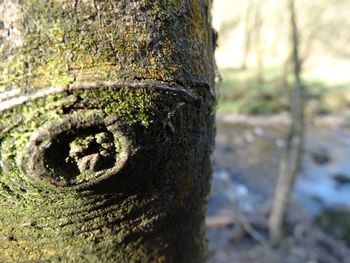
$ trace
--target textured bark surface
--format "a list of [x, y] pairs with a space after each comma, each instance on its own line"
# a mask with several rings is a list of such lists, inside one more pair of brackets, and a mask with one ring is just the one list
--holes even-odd
[[0, 4], [0, 71], [0, 261], [9, 262], [187, 262], [204, 262], [206, 255], [206, 232], [204, 220], [211, 170], [210, 161], [213, 139], [214, 70], [213, 63], [214, 35], [210, 25], [210, 0], [135, 1], [87, 0], [2, 0]]

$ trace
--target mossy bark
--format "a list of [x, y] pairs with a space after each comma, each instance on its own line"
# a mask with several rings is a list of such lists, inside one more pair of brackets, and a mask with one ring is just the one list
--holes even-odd
[[215, 100], [213, 54], [215, 44], [214, 34], [210, 25], [211, 0], [129, 1], [95, 0], [2, 0], [0, 4], [0, 71], [0, 262], [204, 262], [206, 255], [206, 231], [204, 220], [211, 171], [210, 158], [213, 142], [213, 105]]

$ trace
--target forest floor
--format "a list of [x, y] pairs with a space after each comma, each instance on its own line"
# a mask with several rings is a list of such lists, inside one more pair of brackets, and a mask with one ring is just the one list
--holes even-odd
[[350, 206], [350, 113], [345, 113], [320, 116], [307, 119], [305, 143], [301, 170], [296, 181], [292, 202], [288, 211], [287, 229], [286, 237], [277, 249], [270, 248], [267, 243], [268, 235], [267, 227], [268, 217], [271, 208], [278, 171], [281, 154], [285, 145], [285, 139], [290, 123], [288, 115], [283, 114], [264, 116], [253, 116], [226, 114], [217, 116], [217, 127], [216, 148], [214, 154], [214, 172], [207, 216], [209, 247], [209, 263], [320, 263], [350, 263], [350, 249], [345, 242], [326, 233], [315, 223], [316, 218], [326, 209], [331, 207], [348, 211]]

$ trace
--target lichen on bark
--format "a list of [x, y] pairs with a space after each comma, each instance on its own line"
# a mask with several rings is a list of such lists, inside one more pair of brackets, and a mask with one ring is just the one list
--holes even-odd
[[[213, 140], [213, 38], [210, 23], [210, 2], [184, 0], [170, 1], [50, 0], [5, 0], [0, 3], [2, 13], [6, 13], [6, 5], [17, 11], [15, 21], [3, 15], [0, 54], [0, 150], [0, 259], [9, 262], [47, 261], [57, 262], [204, 262], [206, 254], [204, 217], [210, 177], [210, 156]], [[15, 45], [11, 36], [12, 32], [22, 40]]]
[[[208, 79], [212, 73], [212, 57], [210, 53], [202, 51], [211, 49], [211, 30], [208, 16], [210, 5], [210, 1], [146, 1], [105, 1], [87, 0], [83, 1], [59, 0], [46, 1], [42, 0], [15, 1], [5, 0], [3, 5], [7, 3], [14, 8], [27, 11], [21, 13], [16, 21], [11, 21], [5, 25], [0, 52], [3, 61], [0, 66], [3, 73], [0, 78], [3, 90], [13, 86], [40, 88], [71, 83], [75, 81], [149, 79], [164, 81], [173, 81], [187, 84]], [[14, 41], [12, 37], [6, 37], [14, 30], [21, 41], [16, 48], [9, 49]], [[2, 13], [9, 12], [5, 5]]]

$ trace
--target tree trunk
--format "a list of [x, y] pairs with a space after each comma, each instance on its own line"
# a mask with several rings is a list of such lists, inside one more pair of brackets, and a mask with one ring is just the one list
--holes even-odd
[[301, 156], [303, 143], [304, 125], [304, 119], [303, 115], [304, 109], [304, 87], [300, 77], [301, 71], [301, 63], [299, 53], [299, 40], [294, 3], [294, 0], [289, 0], [288, 3], [289, 8], [292, 37], [292, 42], [293, 50], [292, 57], [293, 61], [295, 82], [292, 94], [291, 107], [291, 116], [292, 122], [287, 141], [287, 143], [283, 158], [281, 163], [280, 172], [277, 184], [274, 204], [270, 218], [269, 226], [270, 232], [270, 240], [272, 245], [275, 246], [280, 242], [283, 234], [283, 225], [294, 184], [295, 179], [300, 166]]
[[264, 84], [264, 64], [263, 57], [264, 55], [262, 39], [262, 32], [263, 22], [262, 13], [262, 9], [264, 5], [263, 1], [258, 0], [255, 4], [255, 17], [254, 28], [255, 40], [254, 38], [255, 44], [256, 61], [257, 73], [257, 82], [260, 86]]
[[214, 65], [213, 60], [214, 39], [210, 23], [211, 0], [150, 1], [146, 0], [125, 1], [99, 0], [2, 0], [0, 6], [1, 16], [0, 57], [0, 151], [0, 261], [5, 262], [187, 262], [204, 262], [206, 255], [206, 230], [204, 222], [211, 170], [210, 158], [213, 142]]
[[248, 56], [250, 52], [251, 41], [252, 29], [251, 20], [252, 4], [250, 0], [247, 0], [246, 3], [246, 7], [244, 19], [244, 40], [243, 55], [241, 64], [240, 69], [244, 70], [247, 68], [247, 64]]

